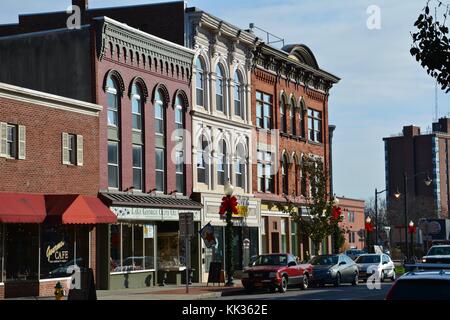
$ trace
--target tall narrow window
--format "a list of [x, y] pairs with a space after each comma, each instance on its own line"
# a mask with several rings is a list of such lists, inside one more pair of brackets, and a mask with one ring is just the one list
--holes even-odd
[[236, 186], [244, 189], [245, 187], [246, 171], [246, 159], [244, 147], [240, 144], [239, 144], [236, 150], [236, 154], [237, 156], [235, 165], [236, 181]]
[[7, 124], [6, 144], [7, 146], [6, 152], [6, 156], [10, 158], [15, 158], [17, 157], [18, 141], [17, 131], [17, 127], [18, 126], [14, 125]]
[[109, 141], [108, 142], [108, 186], [112, 188], [119, 188], [119, 147], [117, 142]]
[[197, 106], [200, 106], [205, 107], [204, 101], [205, 91], [205, 74], [204, 65], [203, 61], [199, 58], [197, 58], [196, 63], [196, 102]]
[[223, 186], [228, 179], [228, 163], [227, 152], [227, 148], [226, 144], [224, 140], [219, 141], [219, 149], [217, 157], [217, 162], [218, 184]]
[[301, 194], [303, 197], [307, 197], [308, 193], [307, 186], [307, 178], [305, 173], [304, 170], [300, 170], [300, 179], [301, 185], [300, 190]]
[[256, 124], [258, 128], [268, 129], [272, 129], [272, 96], [258, 91], [256, 93], [256, 112], [257, 122]]
[[304, 138], [305, 138], [305, 109], [306, 111], [305, 103], [302, 97], [301, 99], [300, 104], [300, 108], [298, 113], [299, 117], [299, 135]]
[[133, 159], [133, 185], [134, 189], [139, 190], [143, 190], [143, 171], [142, 146], [140, 145], [133, 145], [132, 149], [133, 155], [132, 153]]
[[322, 142], [322, 112], [314, 110], [315, 109], [308, 109], [308, 126], [309, 138], [311, 141], [318, 142]]
[[280, 104], [280, 121], [281, 119], [280, 128], [281, 132], [287, 133], [286, 110], [286, 105], [284, 97], [281, 97]]
[[119, 111], [118, 92], [118, 88], [116, 80], [109, 76], [107, 80], [106, 90], [108, 102], [108, 125], [111, 126], [118, 127], [119, 125]]
[[209, 160], [208, 147], [208, 142], [205, 137], [206, 136], [202, 135], [199, 140], [197, 150], [197, 180], [199, 183], [203, 183], [208, 184], [209, 180], [208, 176], [209, 168], [208, 164]]
[[141, 90], [139, 86], [133, 83], [131, 96], [132, 108], [132, 128], [135, 130], [141, 131], [142, 129], [142, 97]]
[[76, 165], [76, 155], [77, 151], [76, 144], [76, 135], [70, 134], [68, 134], [68, 159], [70, 164], [72, 165]]
[[288, 165], [289, 167], [287, 156], [285, 155], [283, 155], [282, 160], [282, 184], [283, 192], [286, 196], [287, 195], [289, 194], [288, 185]]
[[154, 103], [155, 113], [155, 168], [156, 190], [164, 193], [166, 185], [165, 181], [166, 177], [165, 170], [165, 106], [163, 100], [164, 93], [160, 90], [157, 90]]
[[177, 148], [176, 155], [176, 188], [177, 192], [181, 193], [185, 193], [185, 172], [184, 149], [183, 135], [184, 123], [184, 106], [181, 97], [177, 95], [175, 106], [175, 123], [177, 131], [177, 139], [178, 141], [176, 147]]
[[274, 188], [272, 168], [272, 154], [269, 152], [257, 151], [257, 164], [258, 186], [258, 192], [269, 192], [274, 193]]
[[294, 99], [291, 100], [290, 115], [290, 125], [291, 133], [294, 137], [295, 136], [297, 135], [296, 120], [296, 103]]
[[216, 68], [216, 110], [222, 112], [224, 111], [224, 85], [223, 72], [223, 68], [221, 64], [218, 64]]
[[243, 118], [245, 110], [244, 103], [242, 78], [240, 72], [236, 70], [234, 78], [234, 109], [235, 115], [240, 117]]

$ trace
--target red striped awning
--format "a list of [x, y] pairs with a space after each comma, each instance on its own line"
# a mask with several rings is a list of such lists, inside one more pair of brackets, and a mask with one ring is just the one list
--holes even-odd
[[46, 217], [46, 210], [44, 195], [14, 193], [0, 193], [0, 223], [42, 223]]
[[51, 219], [57, 219], [59, 223], [66, 224], [102, 224], [117, 223], [117, 216], [95, 196], [73, 195], [46, 195], [45, 199], [47, 211], [47, 216]]

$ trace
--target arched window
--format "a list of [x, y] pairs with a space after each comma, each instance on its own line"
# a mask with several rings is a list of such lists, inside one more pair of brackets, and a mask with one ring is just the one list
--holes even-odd
[[245, 103], [243, 85], [242, 77], [239, 71], [235, 71], [234, 82], [234, 103], [235, 115], [243, 118], [244, 117], [245, 107]]
[[111, 76], [109, 76], [107, 80], [106, 89], [107, 96], [108, 102], [108, 124], [109, 126], [118, 127], [119, 125], [119, 103], [118, 92], [119, 94], [117, 81]]
[[132, 87], [131, 97], [132, 107], [132, 128], [135, 130], [141, 131], [142, 129], [142, 92], [139, 86], [135, 82]]
[[156, 188], [157, 191], [165, 191], [166, 184], [165, 181], [166, 174], [165, 169], [165, 106], [163, 100], [164, 94], [160, 89], [156, 92], [154, 101], [155, 117], [155, 166]]
[[284, 194], [287, 195], [289, 194], [288, 185], [288, 162], [287, 155], [285, 154], [282, 159], [282, 189]]
[[291, 134], [295, 136], [297, 135], [296, 124], [296, 103], [295, 99], [292, 99], [291, 101], [290, 114], [290, 120]]
[[280, 104], [280, 111], [281, 129], [280, 127], [281, 131], [282, 132], [286, 133], [287, 132], [286, 111], [286, 103], [284, 97], [281, 97]]
[[197, 106], [200, 106], [205, 107], [204, 101], [205, 93], [205, 85], [206, 83], [205, 78], [205, 73], [204, 64], [200, 57], [198, 57], [196, 61], [196, 102]]
[[222, 65], [219, 63], [216, 68], [216, 110], [219, 111], [223, 112], [224, 110], [224, 81], [223, 74], [224, 74]]
[[207, 184], [209, 184], [209, 158], [208, 141], [204, 135], [202, 135], [199, 140], [197, 150], [197, 182]]
[[184, 121], [184, 109], [183, 100], [179, 94], [176, 98], [174, 110], [175, 115], [176, 135], [177, 139], [176, 152], [176, 188], [177, 192], [181, 193], [185, 193], [185, 172], [184, 149], [183, 137]]
[[227, 180], [228, 182], [229, 176], [228, 164], [227, 151], [227, 147], [225, 141], [222, 139], [219, 143], [219, 147], [217, 157], [217, 170], [218, 184], [220, 185], [224, 185]]
[[242, 144], [239, 144], [236, 149], [236, 161], [235, 165], [236, 179], [236, 186], [245, 189], [246, 169], [246, 161], [245, 150]]

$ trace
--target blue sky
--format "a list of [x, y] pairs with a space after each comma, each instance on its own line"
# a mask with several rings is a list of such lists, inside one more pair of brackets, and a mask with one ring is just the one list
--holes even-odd
[[[342, 78], [341, 82], [331, 90], [329, 108], [330, 123], [336, 125], [333, 156], [335, 192], [339, 195], [366, 199], [372, 196], [375, 187], [384, 189], [384, 147], [382, 138], [401, 132], [403, 125], [414, 124], [425, 130], [430, 127], [434, 116], [434, 82], [409, 54], [411, 42], [410, 31], [426, 0], [342, 0], [338, 1], [324, 0], [188, 0], [189, 6], [196, 6], [242, 28], [247, 28], [250, 22], [285, 39], [285, 43], [303, 43], [310, 47], [316, 56], [320, 67]], [[48, 11], [63, 10], [70, 4], [71, 0], [3, 0], [0, 15], [0, 23], [16, 23], [18, 14]], [[381, 30], [370, 30], [365, 26], [368, 15], [365, 10], [371, 5], [378, 5], [381, 10]], [[90, 0], [90, 8], [159, 2], [150, 0]], [[450, 96], [439, 92], [439, 116], [450, 116]]]

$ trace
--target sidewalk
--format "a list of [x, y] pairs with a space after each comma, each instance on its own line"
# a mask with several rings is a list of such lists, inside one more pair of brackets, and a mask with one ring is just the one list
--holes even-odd
[[[208, 287], [205, 283], [199, 284], [194, 284], [189, 287], [189, 293], [186, 295], [186, 288], [184, 285], [180, 286], [174, 285], [158, 286], [135, 289], [100, 290], [97, 290], [97, 299], [100, 300], [192, 300], [211, 299], [218, 298], [224, 295], [231, 295], [240, 292], [243, 288], [240, 282], [235, 281], [235, 287], [226, 287], [222, 284], [219, 288], [218, 284], [214, 286], [210, 285]], [[8, 300], [55, 300], [55, 297], [21, 297], [23, 298], [5, 299]], [[64, 296], [64, 300], [68, 299]]]

